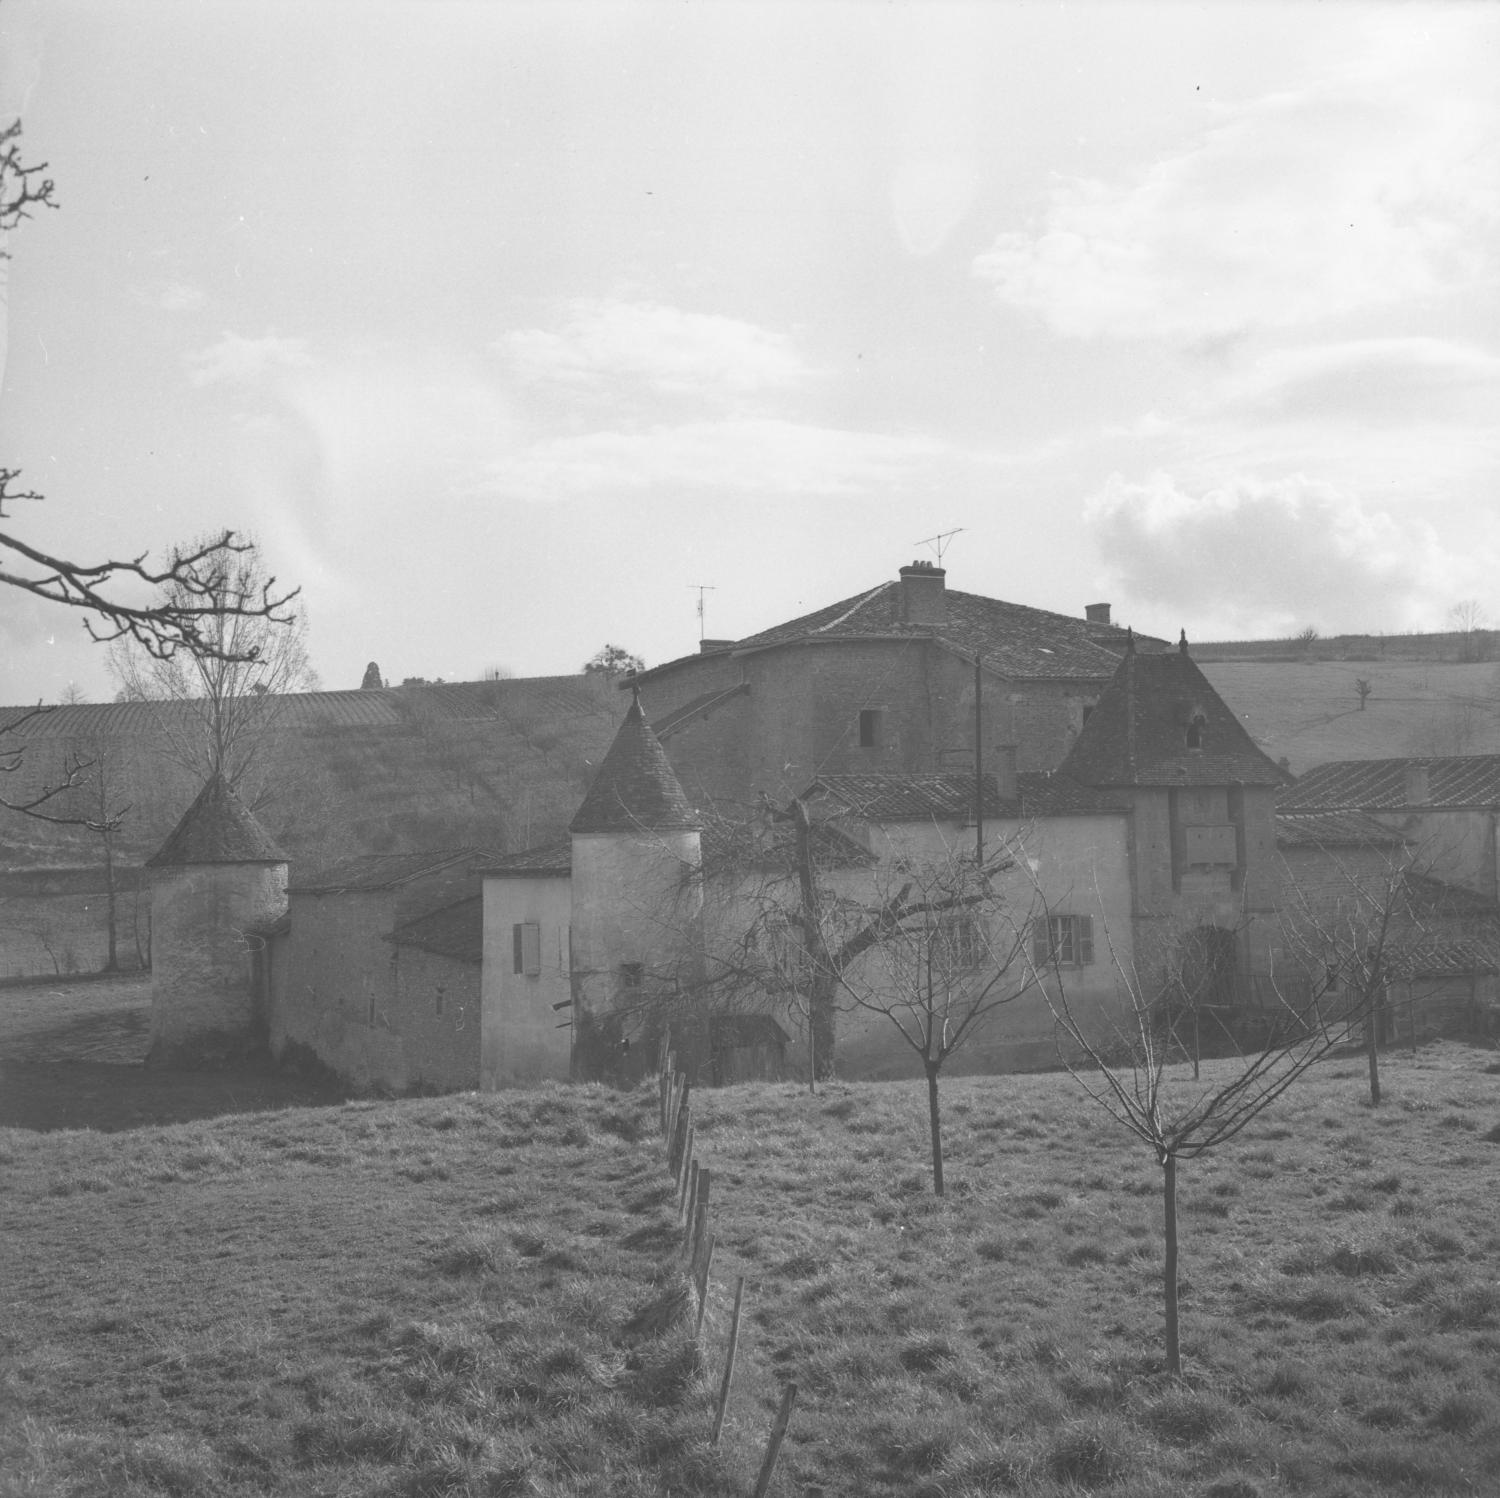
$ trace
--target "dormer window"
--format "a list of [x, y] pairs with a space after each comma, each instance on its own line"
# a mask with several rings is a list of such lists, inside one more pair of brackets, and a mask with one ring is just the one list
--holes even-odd
[[1206, 715], [1200, 710], [1195, 710], [1190, 717], [1186, 733], [1186, 747], [1192, 750], [1202, 750], [1203, 731], [1206, 725]]

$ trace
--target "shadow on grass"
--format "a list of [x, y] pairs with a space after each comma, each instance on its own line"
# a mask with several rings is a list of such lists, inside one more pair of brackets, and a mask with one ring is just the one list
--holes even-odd
[[268, 1069], [166, 1072], [135, 1064], [80, 1062], [0, 1062], [0, 1126], [47, 1132], [64, 1129], [87, 1129], [109, 1132], [237, 1114], [334, 1103], [343, 1100], [344, 1092], [336, 1087]]

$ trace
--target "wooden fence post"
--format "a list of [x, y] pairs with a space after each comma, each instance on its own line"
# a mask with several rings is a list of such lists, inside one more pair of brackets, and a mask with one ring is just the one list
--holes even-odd
[[[699, 1163], [694, 1160], [689, 1171], [685, 1173], [684, 1179], [688, 1182], [684, 1219], [686, 1233], [690, 1236], [698, 1189]], [[685, 1249], [690, 1239], [685, 1236], [684, 1243]]]
[[721, 1382], [715, 1419], [711, 1439], [711, 1446], [717, 1446], [721, 1436], [737, 1355], [737, 1347], [745, 1284], [745, 1279], [742, 1275], [737, 1277], [735, 1295], [724, 1371]]
[[676, 1109], [667, 1165], [669, 1172], [675, 1176], [680, 1169], [686, 1128], [689, 1120], [689, 1086], [685, 1081], [680, 1091]]
[[695, 1256], [700, 1262], [694, 1270], [694, 1280], [698, 1293], [698, 1311], [695, 1337], [700, 1335], [706, 1307], [709, 1280], [716, 1244], [715, 1235], [705, 1227], [703, 1236], [699, 1241]]
[[706, 1229], [711, 1183], [711, 1170], [705, 1166], [699, 1170], [697, 1178], [697, 1187], [690, 1213], [687, 1242], [688, 1251], [691, 1259], [696, 1244], [700, 1242]]
[[753, 1498], [765, 1498], [776, 1467], [782, 1442], [785, 1434], [797, 1393], [797, 1384], [787, 1383], [772, 1429], [766, 1453], [754, 1491]]

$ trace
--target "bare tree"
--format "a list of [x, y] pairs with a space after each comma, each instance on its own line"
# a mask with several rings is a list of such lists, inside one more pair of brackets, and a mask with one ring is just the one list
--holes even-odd
[[[157, 659], [170, 659], [179, 649], [222, 650], [213, 643], [214, 624], [228, 613], [273, 621], [285, 620], [295, 592], [279, 589], [271, 577], [256, 594], [226, 598], [221, 584], [248, 545], [227, 529], [187, 552], [173, 552], [163, 564], [151, 565], [146, 551], [130, 557], [79, 561], [30, 544], [15, 527], [18, 508], [42, 500], [39, 493], [22, 485], [20, 470], [0, 463], [0, 584], [80, 613], [85, 631], [96, 641], [130, 640]], [[21, 156], [19, 120], [0, 129], [0, 235], [8, 234], [39, 207], [56, 208], [53, 180], [46, 176], [47, 163], [27, 164]], [[0, 797], [0, 805], [35, 816], [65, 785], [9, 800]], [[16, 768], [25, 745], [12, 743], [0, 747], [0, 770]], [[142, 584], [172, 592], [156, 601], [140, 601], [138, 588]]]
[[[243, 611], [243, 602], [263, 596], [270, 582], [254, 542], [248, 539], [229, 561], [185, 563], [185, 573], [162, 587], [162, 606], [170, 607], [193, 595], [209, 598], [221, 607], [204, 624], [201, 640], [164, 657], [124, 638], [112, 644], [107, 661], [111, 675], [127, 699], [163, 703], [157, 719], [167, 757], [187, 771], [195, 785], [217, 773], [252, 806], [265, 798], [245, 792], [245, 782], [281, 712], [285, 694], [315, 688], [317, 681], [308, 657], [306, 612], [294, 603], [285, 604], [277, 619]], [[201, 556], [204, 543], [197, 540], [184, 549], [189, 556]]]
[[1379, 1049], [1390, 1018], [1389, 988], [1413, 949], [1421, 947], [1429, 936], [1427, 919], [1413, 898], [1413, 881], [1421, 876], [1415, 849], [1401, 848], [1323, 849], [1324, 873], [1316, 880], [1283, 880], [1286, 899], [1281, 921], [1284, 948], [1291, 961], [1305, 973], [1321, 973], [1325, 988], [1345, 994], [1348, 1011], [1363, 1021], [1371, 1106], [1382, 1103]]
[[1368, 679], [1356, 678], [1355, 687], [1359, 700], [1359, 708], [1361, 712], [1365, 711], [1367, 699], [1371, 696], [1373, 688], [1371, 683]]
[[1061, 965], [1053, 962], [1046, 974], [1046, 987], [1064, 1043], [1064, 1060], [1071, 1074], [1101, 1109], [1151, 1150], [1162, 1172], [1165, 1255], [1163, 1273], [1167, 1372], [1181, 1373], [1178, 1294], [1177, 1170], [1179, 1161], [1193, 1159], [1229, 1142], [1270, 1106], [1310, 1067], [1344, 1041], [1346, 1024], [1356, 1015], [1357, 995], [1339, 989], [1326, 970], [1286, 977], [1264, 988], [1262, 1005], [1245, 1017], [1245, 1048], [1205, 1078], [1192, 1079], [1178, 1062], [1175, 1034], [1160, 1022], [1163, 976], [1115, 959], [1121, 1004], [1110, 1024], [1087, 1023], [1070, 1010]]
[[1030, 887], [1015, 882], [1007, 893], [1004, 876], [1024, 862], [1019, 845], [1001, 845], [980, 866], [969, 851], [947, 850], [925, 859], [903, 859], [874, 870], [872, 899], [854, 903], [844, 921], [875, 936], [862, 961], [844, 964], [837, 978], [852, 1008], [885, 1018], [922, 1063], [927, 1090], [934, 1195], [944, 1195], [944, 1164], [938, 1079], [945, 1063], [1005, 1007], [1037, 985], [1038, 974], [1027, 953], [1042, 905], [1037, 898], [1016, 899], [1015, 890], [1030, 896]]
[[1459, 636], [1459, 658], [1461, 662], [1471, 663], [1483, 660], [1486, 656], [1488, 615], [1484, 607], [1477, 599], [1470, 598], [1458, 601], [1449, 611], [1449, 618]]

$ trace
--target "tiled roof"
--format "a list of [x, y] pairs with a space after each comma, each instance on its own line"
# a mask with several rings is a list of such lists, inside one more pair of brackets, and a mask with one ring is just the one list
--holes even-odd
[[661, 744], [643, 716], [637, 694], [569, 829], [573, 833], [697, 830], [701, 824], [671, 768]]
[[474, 896], [455, 902], [397, 926], [385, 939], [398, 946], [406, 946], [477, 965], [483, 961], [483, 897]]
[[[1288, 776], [1259, 748], [1189, 656], [1185, 648], [1156, 654], [1127, 649], [1060, 769], [1077, 781], [1097, 787], [1124, 786], [1160, 787], [1249, 785], [1280, 786]], [[1189, 747], [1189, 739], [1195, 732], [1199, 747]]]
[[466, 861], [492, 863], [495, 855], [479, 848], [466, 847], [422, 852], [365, 855], [345, 860], [295, 879], [290, 887], [293, 893], [315, 894], [360, 891], [368, 892], [396, 888], [427, 875], [443, 871]]
[[1395, 947], [1390, 954], [1389, 966], [1396, 976], [1405, 979], [1465, 976], [1472, 973], [1494, 973], [1500, 970], [1500, 951], [1493, 942], [1481, 940], [1461, 940], [1453, 941], [1430, 940]]
[[1417, 805], [1445, 808], [1500, 806], [1500, 755], [1453, 757], [1416, 757], [1332, 762], [1309, 769], [1281, 793], [1278, 804], [1288, 810], [1354, 807], [1366, 810], [1416, 809], [1408, 791], [1408, 772], [1426, 769], [1427, 797]]
[[483, 876], [521, 877], [536, 875], [563, 875], [571, 873], [571, 840], [563, 840], [505, 855], [477, 871]]
[[[706, 876], [737, 878], [748, 868], [796, 876], [796, 834], [791, 819], [769, 822], [709, 821], [702, 834], [703, 866]], [[873, 853], [843, 830], [824, 821], [814, 820], [810, 826], [813, 863], [821, 871], [867, 867], [877, 861]]]
[[[977, 655], [988, 669], [1008, 679], [1068, 679], [1102, 681], [1112, 675], [1128, 636], [1126, 629], [950, 589], [943, 593], [947, 622], [940, 625], [903, 623], [899, 581], [888, 581], [866, 592], [734, 642], [734, 651], [750, 651], [809, 641], [877, 639], [936, 639], [971, 660]], [[651, 669], [636, 678], [641, 681], [700, 657], [690, 656]], [[1163, 642], [1137, 637], [1140, 647], [1160, 647]]]
[[1407, 842], [1403, 835], [1357, 810], [1321, 812], [1289, 812], [1283, 807], [1278, 807], [1275, 823], [1277, 845], [1281, 847], [1400, 847]]
[[144, 862], [154, 868], [209, 864], [286, 863], [287, 857], [219, 775], [212, 776], [159, 850]]
[[[948, 771], [902, 774], [833, 774], [821, 776], [806, 794], [822, 791], [869, 820], [878, 822], [966, 820], [972, 816], [974, 805], [974, 776], [970, 773]], [[1124, 810], [1118, 802], [1060, 774], [1024, 773], [1017, 777], [1017, 796], [1001, 798], [994, 774], [982, 776], [982, 806], [985, 817], [1002, 818], [1050, 817], [1107, 813]]]
[[748, 683], [738, 683], [731, 686], [702, 694], [679, 706], [651, 724], [652, 731], [660, 738], [664, 738], [694, 719], [707, 716], [715, 709], [736, 696], [749, 692]]

